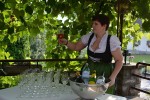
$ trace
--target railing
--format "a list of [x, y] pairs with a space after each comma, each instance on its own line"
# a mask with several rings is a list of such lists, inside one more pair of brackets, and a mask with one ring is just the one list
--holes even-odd
[[[38, 67], [42, 68], [42, 66], [38, 63], [41, 62], [54, 62], [69, 61], [85, 61], [88, 59], [28, 59], [24, 60], [0, 60], [0, 75], [1, 77], [3, 75], [4, 76], [13, 76], [19, 74], [19, 72], [15, 73], [7, 74], [8, 73], [4, 70], [6, 69], [5, 66], [6, 68], [5, 63], [10, 62], [21, 62], [26, 64], [13, 65], [9, 68], [16, 67], [17, 69], [17, 67], [21, 69], [22, 69], [22, 71], [26, 69], [27, 68], [32, 68], [33, 67], [40, 68]], [[31, 62], [35, 62], [36, 64], [35, 65], [31, 65]], [[12, 72], [14, 70], [13, 68]], [[3, 74], [1, 75], [1, 72]], [[21, 73], [21, 70], [20, 71]]]
[[[140, 65], [146, 66], [145, 67], [144, 75], [140, 74], [138, 74], [132, 73], [133, 76], [137, 77], [148, 80], [150, 81], [150, 75], [148, 78], [147, 73], [147, 66], [150, 66], [150, 64], [141, 62], [139, 62], [136, 64], [136, 68], [139, 68]], [[147, 94], [150, 94], [150, 92], [146, 90], [143, 90], [143, 89], [132, 86], [131, 89], [134, 89], [138, 91], [143, 92]]]

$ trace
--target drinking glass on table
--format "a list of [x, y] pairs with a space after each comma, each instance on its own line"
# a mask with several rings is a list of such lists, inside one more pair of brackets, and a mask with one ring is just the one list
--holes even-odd
[[58, 69], [57, 70], [54, 75], [54, 77], [53, 75], [54, 81], [52, 85], [52, 89], [51, 93], [52, 91], [52, 95], [54, 98], [58, 98], [59, 96], [60, 87], [59, 89], [60, 85], [60, 83], [59, 85], [61, 71], [62, 70]]
[[69, 76], [67, 72], [63, 72], [62, 74], [61, 81], [63, 84], [63, 85], [67, 85], [67, 84], [69, 81]]
[[68, 93], [67, 89], [67, 85], [69, 81], [69, 77], [68, 72], [63, 72], [61, 76], [61, 81], [63, 85], [62, 86], [62, 93]]
[[61, 71], [60, 69], [57, 69], [56, 73], [54, 75], [54, 83], [56, 87], [58, 84], [59, 84]]
[[18, 97], [19, 98], [21, 98], [25, 96], [26, 88], [28, 85], [29, 79], [29, 75], [28, 74], [32, 72], [32, 69], [28, 69], [26, 70], [20, 74], [20, 81], [18, 85], [19, 89], [20, 89], [20, 93]]
[[53, 94], [50, 92], [53, 90], [52, 86], [53, 88], [53, 83], [52, 85], [53, 81], [54, 71], [51, 71], [47, 72], [47, 73], [45, 77], [45, 85], [47, 89], [46, 88], [46, 93], [45, 94], [49, 95]]
[[37, 72], [38, 74], [40, 70], [37, 68], [35, 69], [31, 69], [31, 71], [29, 71], [27, 76], [28, 82], [25, 88], [24, 93], [24, 97], [31, 98], [33, 98], [36, 94], [36, 90], [34, 85], [36, 80], [37, 80], [37, 77], [34, 76], [37, 76]]

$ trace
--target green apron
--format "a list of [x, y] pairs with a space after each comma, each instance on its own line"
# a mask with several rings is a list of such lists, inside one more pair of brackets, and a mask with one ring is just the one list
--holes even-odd
[[[97, 76], [102, 76], [104, 74], [105, 79], [108, 79], [110, 76], [113, 70], [113, 64], [111, 63], [97, 62], [93, 62], [93, 61], [89, 59], [87, 62], [88, 62], [91, 73], [93, 70], [96, 70], [96, 76], [99, 77]], [[109, 87], [107, 91], [106, 92], [106, 93], [113, 94], [114, 94], [114, 88], [115, 90], [114, 86], [110, 87]]]
[[[95, 53], [89, 50], [89, 46], [92, 39], [94, 35], [94, 32], [90, 37], [88, 42], [88, 46], [87, 51], [88, 56], [90, 56], [94, 58], [100, 58], [100, 61], [99, 62], [95, 62], [90, 59], [90, 57], [88, 57], [88, 61], [87, 61], [89, 65], [91, 73], [92, 72], [94, 71], [92, 70], [96, 70], [96, 74], [98, 74], [95, 76], [99, 77], [97, 76], [102, 76], [104, 74], [105, 79], [109, 79], [110, 76], [113, 70], [113, 64], [111, 63], [112, 59], [112, 55], [110, 49], [110, 39], [111, 35], [108, 35], [107, 40], [106, 49], [104, 53]], [[113, 94], [114, 94], [114, 86], [110, 87], [109, 87], [106, 93]]]

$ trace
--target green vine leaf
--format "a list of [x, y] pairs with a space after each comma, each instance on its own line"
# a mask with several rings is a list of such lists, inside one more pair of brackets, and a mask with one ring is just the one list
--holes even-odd
[[137, 23], [133, 26], [136, 32], [137, 31], [140, 29], [140, 25]]
[[25, 10], [26, 12], [27, 13], [31, 15], [32, 15], [33, 11], [32, 7], [30, 6], [26, 6]]
[[48, 15], [51, 11], [51, 8], [50, 7], [46, 7], [45, 10], [47, 13]]
[[0, 9], [2, 12], [5, 8], [5, 5], [4, 4], [1, 0], [0, 3]]
[[26, 26], [27, 26], [27, 24], [23, 17], [21, 16], [19, 16], [20, 19], [22, 23]]
[[33, 28], [29, 28], [30, 34], [31, 36], [35, 36], [40, 33], [40, 31], [38, 27], [33, 27], [35, 28], [31, 27]]
[[17, 3], [16, 0], [6, 0], [5, 2], [5, 6], [12, 9], [15, 9]]
[[40, 19], [36, 19], [33, 21], [33, 25], [34, 23], [37, 27], [38, 26], [42, 25], [42, 21]]
[[142, 26], [145, 31], [149, 31], [150, 29], [150, 25], [149, 27], [150, 23], [150, 20], [146, 21], [142, 24]]
[[11, 35], [12, 34], [14, 33], [14, 27], [9, 27], [7, 33]]
[[22, 3], [25, 4], [29, 1], [27, 0], [22, 0]]
[[17, 18], [18, 19], [21, 17], [19, 16], [24, 16], [24, 14], [25, 14], [23, 10], [14, 9], [13, 12], [13, 13]]
[[5, 23], [1, 21], [0, 22], [0, 30], [4, 30], [5, 29], [4, 25], [5, 27]]

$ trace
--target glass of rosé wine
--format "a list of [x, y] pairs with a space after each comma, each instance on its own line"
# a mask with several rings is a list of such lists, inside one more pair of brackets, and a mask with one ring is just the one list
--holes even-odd
[[57, 47], [60, 47], [60, 44], [58, 44], [62, 41], [60, 40], [64, 38], [64, 31], [61, 29], [59, 29], [57, 34], [57, 38], [59, 43], [58, 43]]
[[57, 36], [58, 39], [63, 39], [64, 38], [64, 34], [63, 30], [59, 30]]

